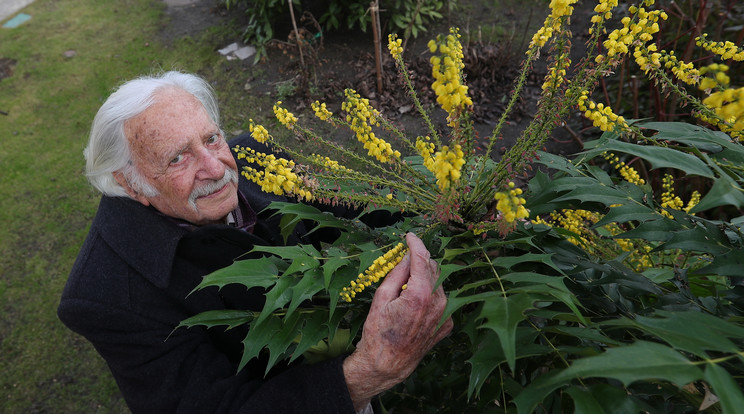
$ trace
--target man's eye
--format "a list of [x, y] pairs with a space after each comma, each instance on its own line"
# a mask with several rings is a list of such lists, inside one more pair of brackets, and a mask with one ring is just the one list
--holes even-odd
[[215, 134], [208, 138], [207, 142], [208, 144], [212, 144], [218, 142], [220, 138], [221, 137], [217, 134]]
[[170, 161], [170, 164], [173, 165], [180, 163], [184, 158], [183, 154], [179, 154]]

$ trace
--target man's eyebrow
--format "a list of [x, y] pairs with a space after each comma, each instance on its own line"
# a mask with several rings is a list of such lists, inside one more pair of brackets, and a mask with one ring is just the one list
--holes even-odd
[[187, 144], [179, 148], [167, 153], [165, 158], [164, 161], [166, 165], [170, 164], [171, 161], [179, 155], [186, 151], [190, 148], [191, 144], [187, 142]]

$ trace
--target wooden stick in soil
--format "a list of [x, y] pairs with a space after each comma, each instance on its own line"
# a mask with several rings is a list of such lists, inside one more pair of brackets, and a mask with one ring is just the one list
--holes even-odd
[[300, 34], [296, 22], [293, 6], [292, 0], [288, 0], [288, 3], [292, 22], [295, 34], [295, 38], [299, 52], [302, 67], [305, 68], [302, 48]]
[[370, 3], [370, 10], [372, 18], [372, 24], [374, 40], [375, 54], [376, 65], [377, 85], [378, 93], [382, 93], [383, 88], [382, 79], [381, 49], [379, 18], [379, 7], [378, 0], [376, 0]]

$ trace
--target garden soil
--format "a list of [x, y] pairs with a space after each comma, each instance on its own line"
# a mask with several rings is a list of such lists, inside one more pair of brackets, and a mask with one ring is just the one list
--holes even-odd
[[[253, 57], [240, 61], [243, 70], [233, 70], [231, 76], [244, 76], [246, 93], [272, 95], [294, 113], [310, 112], [309, 104], [317, 99], [327, 103], [332, 112], [340, 111], [343, 88], [353, 88], [411, 136], [428, 134], [411, 101], [387, 52], [387, 39], [382, 40], [381, 80], [383, 88], [379, 89], [373, 38], [372, 33], [354, 32], [321, 33], [314, 16], [307, 14], [296, 19], [303, 42], [302, 57], [297, 47], [289, 13], [285, 21], [277, 28], [276, 39], [269, 44], [266, 57], [255, 63]], [[446, 33], [449, 26], [457, 26], [467, 41], [465, 45], [466, 80], [474, 103], [473, 120], [480, 144], [478, 148], [483, 148], [510, 98], [524, 53], [532, 35], [542, 23], [548, 10], [544, 3], [533, 0], [509, 0], [497, 2], [482, 0], [459, 0], [457, 9], [417, 38], [411, 38], [405, 46], [405, 58], [424, 106], [430, 108], [435, 126], [445, 131], [444, 113], [434, 107], [435, 97], [429, 86], [432, 82], [426, 42], [437, 34]], [[224, 10], [215, 0], [165, 0], [167, 6], [165, 19], [160, 34], [161, 40], [167, 43], [186, 36], [196, 37], [207, 28], [243, 18], [236, 10]], [[502, 129], [494, 157], [498, 158], [516, 139], [532, 118], [546, 71], [544, 63], [537, 62], [519, 101]], [[581, 131], [588, 126], [577, 113], [565, 124], [556, 128], [543, 149], [566, 156], [581, 150]], [[574, 15], [573, 62], [578, 62], [582, 54], [591, 8], [578, 5]], [[233, 41], [240, 41], [240, 34], [236, 33]], [[214, 46], [216, 52], [227, 43]]]

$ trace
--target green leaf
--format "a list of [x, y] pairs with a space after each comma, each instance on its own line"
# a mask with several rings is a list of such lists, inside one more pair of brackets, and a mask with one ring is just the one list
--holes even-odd
[[254, 319], [254, 312], [242, 310], [224, 310], [212, 310], [203, 312], [184, 320], [180, 322], [176, 329], [182, 327], [204, 326], [210, 328], [217, 326], [227, 326], [227, 330], [231, 329], [244, 324], [248, 323]]
[[573, 399], [575, 407], [574, 414], [636, 414], [643, 411], [641, 407], [633, 401], [632, 397], [623, 389], [606, 384], [598, 383], [587, 388], [576, 386], [571, 386], [566, 391]]
[[579, 175], [580, 173], [574, 164], [569, 160], [565, 157], [541, 151], [537, 151], [537, 162], [538, 162], [550, 168], [554, 169], [568, 173], [572, 175]]
[[654, 317], [636, 316], [635, 323], [647, 332], [660, 338], [668, 343], [676, 349], [689, 352], [701, 358], [709, 358], [708, 351], [715, 351], [735, 353], [739, 351], [738, 346], [728, 339], [729, 335], [740, 337], [736, 333], [742, 334], [743, 329], [714, 316], [694, 311], [684, 312], [657, 312], [664, 317]]
[[252, 323], [250, 328], [246, 336], [243, 341], [244, 351], [237, 371], [241, 371], [250, 360], [258, 356], [260, 352], [277, 332], [279, 332], [282, 326], [281, 319], [271, 314], [263, 323]]
[[605, 151], [621, 152], [637, 156], [651, 163], [652, 169], [669, 168], [680, 170], [689, 175], [696, 175], [711, 178], [715, 177], [713, 171], [707, 166], [705, 162], [694, 156], [678, 150], [670, 148], [653, 146], [639, 145], [616, 140], [605, 140], [601, 139], [597, 141], [596, 148], [585, 152], [587, 154], [593, 154]]
[[528, 272], [519, 272], [517, 273], [510, 273], [503, 276], [501, 279], [510, 281], [520, 286], [516, 288], [512, 288], [510, 292], [536, 293], [548, 295], [557, 299], [569, 307], [579, 320], [584, 324], [588, 323], [577, 307], [581, 305], [575, 295], [572, 294], [565, 285], [564, 277], [560, 276], [551, 276]]
[[654, 249], [654, 251], [680, 249], [684, 251], [695, 251], [709, 253], [714, 255], [723, 253], [729, 250], [726, 246], [723, 246], [717, 241], [712, 233], [699, 228], [683, 230], [672, 233], [670, 238], [663, 244]]
[[695, 271], [692, 273], [701, 275], [708, 274], [737, 277], [744, 277], [744, 251], [741, 249], [735, 249], [720, 255], [716, 255], [711, 264]]
[[290, 304], [287, 310], [286, 317], [291, 316], [294, 311], [305, 301], [313, 297], [315, 294], [324, 289], [322, 272], [318, 269], [312, 269], [312, 270], [305, 272], [301, 279], [292, 289], [292, 296]]
[[742, 389], [725, 369], [714, 363], [709, 363], [706, 367], [704, 374], [704, 379], [712, 386], [713, 390], [719, 398], [723, 413], [726, 414], [733, 414], [740, 413], [744, 404], [744, 397], [742, 394]]
[[289, 362], [291, 362], [303, 355], [306, 351], [315, 346], [327, 336], [327, 328], [324, 326], [328, 317], [328, 312], [321, 310], [315, 310], [309, 317], [305, 318], [297, 345]]
[[633, 202], [618, 206], [610, 207], [608, 213], [591, 228], [597, 228], [602, 227], [610, 223], [624, 223], [630, 221], [639, 221], [641, 222], [660, 218], [661, 215], [653, 209], [645, 205]]
[[658, 218], [660, 219], [643, 222], [635, 228], [616, 236], [616, 238], [626, 239], [643, 239], [649, 241], [665, 241], [672, 237], [673, 233], [674, 232], [684, 228], [679, 222], [663, 217]]
[[555, 199], [556, 202], [566, 200], [577, 200], [583, 202], [598, 202], [608, 206], [616, 204], [626, 204], [633, 199], [626, 193], [614, 187], [606, 186], [595, 181], [592, 185], [580, 185], [582, 186], [573, 185], [571, 190], [567, 193]]
[[540, 263], [549, 266], [561, 274], [564, 272], [552, 261], [552, 254], [531, 253], [527, 253], [519, 256], [502, 256], [498, 257], [492, 261], [493, 267], [502, 267], [507, 269], [511, 269], [517, 265], [527, 263]]
[[255, 323], [259, 324], [263, 321], [276, 310], [284, 307], [290, 300], [292, 296], [292, 286], [296, 284], [298, 280], [292, 277], [282, 277], [278, 279], [276, 284], [265, 294], [266, 300], [264, 306]]
[[265, 372], [265, 376], [275, 364], [279, 360], [284, 359], [287, 349], [295, 343], [294, 339], [300, 334], [298, 323], [300, 319], [299, 314], [295, 314], [291, 317], [287, 317], [282, 320], [281, 329], [269, 338], [266, 344], [266, 348], [269, 350], [269, 358], [267, 362], [267, 366]]
[[490, 329], [497, 333], [509, 367], [513, 372], [516, 360], [516, 329], [518, 324], [525, 319], [525, 310], [532, 308], [533, 298], [525, 294], [517, 294], [506, 297], [500, 296], [495, 297], [484, 302], [479, 318], [483, 318], [487, 320], [479, 327]]
[[321, 256], [319, 252], [311, 245], [297, 245], [293, 246], [254, 246], [253, 251], [269, 253], [274, 254], [282, 258], [291, 262], [290, 266], [282, 273], [285, 275], [290, 275], [294, 273], [302, 273], [310, 269], [317, 268], [320, 264], [317, 258]]
[[221, 288], [228, 284], [242, 284], [247, 288], [260, 287], [267, 288], [273, 285], [278, 279], [278, 269], [275, 263], [276, 258], [262, 257], [264, 258], [235, 261], [232, 265], [216, 271], [205, 276], [202, 281], [191, 293], [209, 286], [215, 286]]
[[349, 261], [347, 252], [336, 247], [331, 247], [324, 251], [328, 257], [322, 266], [324, 281], [324, 286], [327, 290], [330, 285], [331, 280], [335, 272], [341, 267], [347, 265]]
[[694, 206], [690, 211], [691, 214], [707, 210], [713, 208], [725, 205], [731, 205], [741, 209], [744, 205], [744, 193], [741, 188], [734, 180], [727, 176], [723, 176], [713, 181], [713, 186], [704, 196], [697, 205]]
[[[479, 394], [483, 385], [489, 378], [492, 371], [502, 363], [506, 361], [506, 357], [499, 341], [498, 335], [493, 330], [483, 330], [481, 335], [479, 335], [477, 346], [471, 358], [466, 361], [471, 366], [471, 370], [468, 388], [468, 398]], [[535, 344], [535, 339], [539, 333], [531, 328], [523, 328], [517, 327], [516, 342], [518, 345], [518, 357], [525, 357], [545, 354], [553, 351], [549, 347]]]
[[635, 381], [648, 380], [663, 380], [668, 381], [680, 387], [690, 382], [700, 379], [702, 375], [701, 370], [681, 354], [668, 346], [646, 341], [637, 341], [631, 345], [612, 348], [600, 355], [577, 360], [569, 367], [561, 371], [554, 371], [538, 378], [514, 399], [519, 413], [530, 413], [539, 402], [555, 389], [568, 385], [576, 378], [587, 378], [596, 377], [616, 379], [627, 386]]

